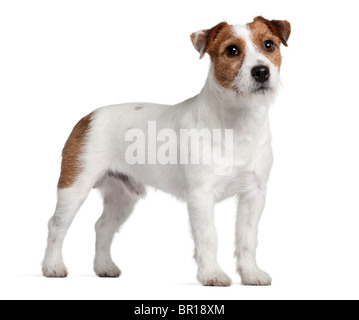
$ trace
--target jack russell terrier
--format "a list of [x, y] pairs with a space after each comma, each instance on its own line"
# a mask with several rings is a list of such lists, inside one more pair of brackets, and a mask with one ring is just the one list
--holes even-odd
[[[211, 60], [209, 74], [203, 89], [198, 95], [174, 106], [143, 103], [135, 103], [109, 106], [96, 110], [80, 120], [73, 129], [63, 149], [61, 171], [57, 191], [58, 200], [54, 216], [49, 221], [49, 233], [46, 253], [42, 268], [45, 277], [66, 277], [68, 273], [63, 261], [62, 248], [65, 236], [75, 216], [92, 188], [98, 188], [103, 196], [104, 211], [96, 225], [96, 254], [93, 268], [99, 277], [119, 277], [121, 272], [112, 260], [110, 250], [114, 235], [129, 217], [137, 201], [146, 194], [145, 186], [151, 186], [173, 195], [187, 203], [195, 247], [195, 258], [198, 265], [197, 279], [205, 286], [231, 286], [231, 280], [217, 263], [217, 236], [214, 221], [214, 208], [216, 203], [229, 197], [236, 196], [238, 203], [236, 230], [236, 247], [237, 269], [244, 285], [271, 285], [271, 277], [257, 266], [256, 256], [258, 224], [265, 204], [266, 187], [272, 164], [271, 137], [268, 116], [268, 110], [280, 85], [281, 44], [286, 45], [291, 32], [291, 27], [288, 21], [266, 19], [262, 17], [256, 17], [253, 22], [245, 25], [229, 25], [225, 21], [212, 28], [192, 33], [191, 39], [201, 58], [208, 52]], [[223, 153], [227, 145], [221, 139], [213, 140], [207, 135], [199, 135], [201, 142], [189, 154], [201, 160], [197, 163], [163, 161], [151, 154], [151, 149], [168, 147], [164, 155], [169, 153], [177, 159], [186, 143], [177, 140], [183, 130], [220, 130], [220, 138], [229, 130], [232, 134], [232, 152], [226, 155], [223, 162], [205, 161], [216, 149]], [[148, 145], [135, 149], [128, 132], [139, 129], [148, 141]], [[158, 135], [157, 140], [147, 137], [150, 123]], [[204, 144], [209, 141], [212, 148], [204, 148]], [[170, 129], [170, 135], [162, 134], [166, 129]]]

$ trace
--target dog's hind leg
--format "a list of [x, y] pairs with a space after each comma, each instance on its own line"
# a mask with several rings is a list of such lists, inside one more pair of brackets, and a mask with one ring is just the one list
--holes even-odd
[[96, 254], [94, 264], [94, 270], [99, 277], [108, 277], [112, 278], [119, 277], [121, 273], [120, 269], [114, 263], [111, 256], [111, 245], [115, 234], [128, 218], [132, 212], [138, 199], [145, 194], [145, 188], [140, 184], [135, 183], [131, 178], [121, 174], [109, 174], [101, 183], [99, 188], [103, 198], [104, 207], [102, 215], [95, 225], [96, 235]]
[[62, 278], [66, 277], [68, 273], [63, 261], [62, 252], [63, 242], [69, 228], [76, 214], [85, 200], [92, 187], [90, 184], [85, 186], [80, 183], [71, 187], [62, 189], [58, 189], [58, 199], [55, 213], [48, 223], [48, 227], [49, 231], [48, 236], [48, 242], [44, 262], [43, 260], [42, 269], [43, 275], [47, 277], [53, 277]]
[[89, 192], [100, 177], [104, 175], [104, 170], [93, 160], [94, 158], [88, 150], [89, 134], [93, 127], [93, 114], [89, 114], [78, 122], [72, 131], [67, 141], [63, 150], [62, 157], [61, 173], [58, 185], [58, 199], [55, 213], [49, 222], [48, 226], [49, 230], [48, 241], [45, 257], [42, 267], [43, 274], [47, 277], [67, 277], [67, 271], [63, 262], [62, 251], [63, 242], [67, 232], [76, 214], [85, 200]]

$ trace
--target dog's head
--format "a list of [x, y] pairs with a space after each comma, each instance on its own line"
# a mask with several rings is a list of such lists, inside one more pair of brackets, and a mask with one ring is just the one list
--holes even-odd
[[201, 58], [207, 53], [210, 55], [213, 67], [214, 76], [217, 82], [225, 88], [232, 90], [241, 95], [265, 94], [268, 92], [275, 92], [278, 88], [280, 81], [279, 74], [281, 62], [280, 44], [287, 46], [287, 42], [291, 32], [291, 27], [289, 21], [273, 20], [270, 21], [262, 17], [256, 17], [253, 22], [246, 25], [230, 25], [225, 22], [220, 23], [211, 29], [203, 30], [194, 33], [190, 36], [194, 46], [199, 53]]

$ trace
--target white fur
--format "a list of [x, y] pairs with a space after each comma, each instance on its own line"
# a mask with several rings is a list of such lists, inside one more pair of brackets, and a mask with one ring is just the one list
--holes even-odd
[[[279, 70], [263, 55], [259, 52], [251, 42], [249, 29], [245, 26], [235, 26], [236, 33], [246, 41], [247, 49], [245, 60], [236, 80], [237, 92], [222, 87], [216, 81], [211, 67], [204, 88], [198, 95], [175, 106], [148, 104], [128, 104], [108, 106], [95, 111], [82, 160], [82, 172], [74, 184], [69, 188], [58, 191], [58, 203], [54, 217], [50, 220], [48, 247], [43, 265], [43, 271], [46, 276], [66, 276], [67, 272], [63, 263], [61, 250], [64, 237], [77, 211], [93, 186], [98, 185], [104, 197], [104, 213], [96, 225], [97, 236], [95, 266], [96, 273], [101, 276], [116, 277], [120, 275], [120, 271], [111, 259], [110, 250], [113, 235], [125, 221], [132, 211], [136, 200], [145, 194], [144, 186], [151, 186], [174, 195], [187, 203], [196, 251], [195, 257], [198, 264], [198, 279], [203, 285], [230, 286], [231, 280], [220, 267], [217, 260], [217, 237], [214, 222], [214, 207], [217, 202], [235, 195], [238, 200], [238, 214], [236, 228], [236, 253], [238, 270], [242, 277], [243, 284], [252, 285], [271, 285], [271, 277], [258, 268], [255, 259], [257, 243], [257, 233], [258, 225], [264, 206], [266, 186], [272, 164], [271, 138], [268, 117], [268, 108], [279, 85]], [[127, 129], [138, 128], [147, 133], [147, 121], [156, 121], [158, 131], [168, 127], [179, 133], [180, 128], [234, 129], [234, 165], [229, 175], [216, 175], [216, 166], [204, 165], [130, 165], [126, 163], [124, 155], [128, 144], [124, 139]], [[270, 69], [271, 74], [270, 83], [271, 89], [266, 93], [252, 93], [253, 81], [250, 71], [257, 64], [266, 64]], [[106, 175], [108, 171], [121, 173], [133, 179], [130, 188], [122, 181]], [[139, 105], [144, 108], [136, 110]]]

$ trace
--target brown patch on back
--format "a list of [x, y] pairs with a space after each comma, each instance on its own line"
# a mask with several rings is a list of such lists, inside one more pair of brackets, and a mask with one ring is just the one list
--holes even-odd
[[75, 126], [72, 131], [63, 149], [62, 154], [61, 174], [59, 179], [58, 186], [59, 189], [67, 188], [71, 186], [81, 171], [81, 164], [79, 158], [82, 152], [83, 147], [86, 141], [86, 135], [90, 127], [92, 118], [92, 113], [85, 117], [80, 120]]
[[137, 106], [133, 109], [137, 111], [143, 108], [143, 106]]
[[[270, 21], [262, 17], [256, 17], [253, 22], [248, 24], [250, 30], [253, 43], [258, 49], [261, 53], [265, 55], [274, 65], [280, 68], [282, 59], [280, 51], [280, 44], [282, 43], [287, 47], [287, 41], [290, 35], [291, 31], [290, 23], [287, 21], [274, 20]], [[267, 40], [271, 40], [275, 45], [275, 50], [271, 52], [266, 51], [263, 46], [263, 42]]]

